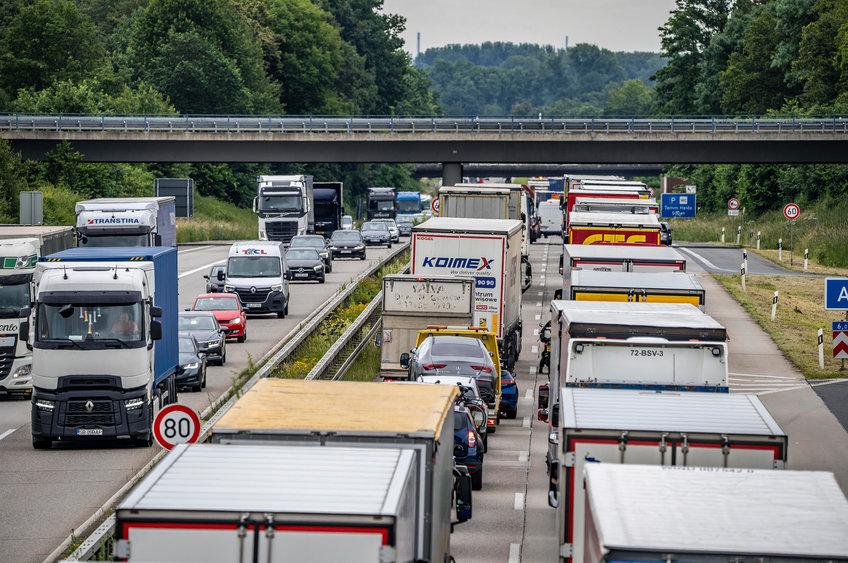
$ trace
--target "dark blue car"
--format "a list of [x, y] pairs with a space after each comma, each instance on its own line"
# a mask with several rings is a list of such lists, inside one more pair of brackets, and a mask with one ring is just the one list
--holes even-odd
[[482, 439], [475, 426], [472, 417], [467, 408], [461, 405], [455, 405], [454, 410], [455, 431], [454, 438], [454, 457], [456, 465], [465, 465], [468, 469], [471, 476], [473, 490], [482, 490], [484, 448]]
[[507, 371], [502, 371], [501, 380], [501, 391], [502, 395], [499, 410], [500, 415], [505, 418], [513, 419], [517, 417], [518, 394], [517, 382], [512, 374]]

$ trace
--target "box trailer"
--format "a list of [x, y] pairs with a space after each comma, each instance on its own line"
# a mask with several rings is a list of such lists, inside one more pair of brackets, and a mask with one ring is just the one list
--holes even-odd
[[[451, 510], [454, 481], [453, 448], [454, 423], [453, 408], [458, 392], [455, 387], [436, 385], [396, 385], [368, 382], [320, 381], [261, 379], [216, 423], [211, 432], [210, 442], [225, 444], [294, 444], [308, 446], [404, 449], [413, 453], [419, 476], [416, 481], [417, 507], [415, 514], [415, 559], [444, 562], [450, 555]], [[356, 472], [343, 467], [339, 469], [351, 485], [359, 478]]]
[[329, 238], [335, 230], [342, 229], [342, 216], [344, 212], [343, 187], [343, 182], [313, 182], [314, 224], [315, 233]]
[[430, 325], [469, 326], [473, 324], [475, 291], [475, 279], [470, 276], [420, 276], [404, 274], [392, 274], [383, 277], [382, 306], [382, 330], [379, 340], [381, 352], [380, 376], [384, 379], [406, 378], [408, 371], [400, 365], [400, 356], [415, 347], [419, 331]]
[[726, 468], [623, 466], [612, 464], [588, 464], [585, 471], [587, 501], [585, 555], [581, 561], [588, 563], [622, 561], [667, 562], [673, 556], [675, 561], [706, 563], [746, 562], [803, 563], [845, 561], [848, 557], [848, 503], [831, 472], [745, 470]]
[[647, 302], [662, 303], [688, 303], [704, 311], [705, 301], [705, 291], [694, 274], [678, 272], [658, 272], [648, 273], [626, 272], [605, 272], [575, 269], [571, 271], [570, 282], [563, 294], [563, 298], [578, 301]]
[[365, 563], [415, 561], [415, 518], [419, 469], [411, 450], [399, 448], [342, 447], [328, 448], [289, 444], [283, 446], [186, 444], [176, 446], [119, 505], [116, 514], [116, 556], [131, 562], [161, 561], [186, 562], [237, 561], [287, 562], [297, 561]]
[[647, 199], [649, 192], [636, 187], [628, 186], [585, 186], [577, 185], [573, 188], [569, 188], [564, 200], [561, 201], [565, 230], [568, 227], [569, 215], [574, 209], [577, 199], [596, 198], [607, 201], [614, 200], [629, 200]]
[[695, 466], [758, 469], [784, 469], [787, 463], [788, 437], [756, 395], [743, 394], [708, 395], [700, 393], [650, 392], [627, 390], [562, 388], [560, 422], [556, 435], [551, 437], [555, 450], [550, 473], [549, 503], [557, 509], [557, 527], [561, 555], [565, 560], [584, 561], [584, 516], [587, 505], [582, 472], [586, 466], [596, 464], [634, 464], [691, 467]]
[[75, 206], [77, 235], [80, 246], [99, 247], [127, 247], [176, 246], [176, 225], [175, 196], [159, 196], [154, 197], [99, 198], [77, 202]]
[[569, 216], [567, 234], [569, 244], [615, 244], [638, 245], [661, 245], [660, 239], [661, 225], [655, 214], [592, 213], [582, 212], [571, 212]]
[[490, 329], [497, 335], [503, 363], [511, 371], [520, 352], [521, 328], [521, 247], [522, 225], [520, 221], [477, 219], [447, 218], [438, 217], [412, 227], [412, 243], [411, 274], [416, 275], [474, 276], [475, 280], [475, 304], [474, 325]]
[[576, 197], [572, 212], [589, 212], [626, 213], [637, 214], [652, 213], [659, 214], [659, 205], [655, 199], [627, 199], [595, 197]]
[[520, 219], [515, 214], [509, 215], [511, 193], [509, 189], [505, 188], [479, 187], [475, 184], [462, 184], [453, 186], [444, 186], [439, 189], [439, 217], [475, 218], [486, 219]]
[[563, 255], [560, 266], [560, 271], [563, 275], [566, 291], [570, 281], [571, 271], [575, 269], [614, 272], [684, 272], [686, 268], [686, 260], [684, 256], [674, 249], [667, 246], [578, 245], [564, 244], [563, 249]]

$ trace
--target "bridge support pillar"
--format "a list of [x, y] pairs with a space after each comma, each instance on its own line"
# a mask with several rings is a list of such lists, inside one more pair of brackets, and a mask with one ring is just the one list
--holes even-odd
[[462, 163], [456, 162], [446, 163], [448, 162], [442, 164], [442, 185], [447, 186], [452, 186], [461, 183], [463, 174]]

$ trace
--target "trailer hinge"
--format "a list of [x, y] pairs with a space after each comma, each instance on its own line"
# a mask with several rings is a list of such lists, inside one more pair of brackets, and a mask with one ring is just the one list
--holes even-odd
[[130, 559], [131, 555], [131, 545], [129, 540], [125, 539], [120, 539], [115, 542], [114, 552], [114, 556], [119, 559]]
[[564, 455], [564, 467], [574, 467], [576, 464], [576, 452], [566, 452]]
[[629, 431], [623, 431], [620, 436], [618, 444], [618, 448], [620, 452], [620, 463], [625, 463], [625, 455], [627, 447], [627, 442]]
[[380, 563], [394, 563], [396, 560], [396, 556], [395, 549], [393, 546], [383, 545], [380, 547], [379, 558]]
[[567, 558], [571, 558], [573, 555], [573, 543], [563, 543], [560, 547], [560, 557]]

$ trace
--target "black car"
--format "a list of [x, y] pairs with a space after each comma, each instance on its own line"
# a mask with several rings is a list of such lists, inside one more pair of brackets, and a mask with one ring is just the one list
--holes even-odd
[[454, 457], [456, 464], [466, 466], [471, 476], [473, 490], [481, 490], [483, 485], [483, 469], [484, 449], [483, 440], [474, 423], [472, 416], [467, 408], [459, 403], [454, 408]]
[[314, 248], [301, 248], [292, 248], [287, 251], [285, 257], [287, 265], [287, 279], [298, 281], [299, 280], [316, 280], [320, 283], [325, 283], [325, 278], [324, 261]]
[[193, 391], [199, 392], [201, 389], [206, 387], [206, 357], [199, 349], [195, 340], [190, 334], [180, 334], [178, 338], [179, 352], [179, 369], [176, 378], [176, 383], [178, 387], [188, 387]]
[[325, 272], [332, 273], [332, 254], [329, 248], [327, 239], [320, 235], [299, 235], [292, 238], [288, 249], [297, 248], [314, 248], [324, 261], [325, 267]]
[[218, 272], [226, 273], [226, 263], [220, 263], [212, 266], [209, 274], [203, 276], [206, 280], [206, 293], [223, 292], [224, 281], [219, 281], [218, 276]]
[[366, 247], [360, 231], [356, 230], [337, 230], [333, 232], [329, 241], [329, 248], [335, 258], [359, 257], [362, 261], [366, 259]]
[[207, 360], [223, 366], [226, 361], [226, 329], [220, 326], [213, 312], [209, 311], [183, 311], [178, 314], [178, 330], [182, 333], [189, 334], [194, 337], [201, 352], [206, 355]]
[[673, 230], [667, 222], [660, 222], [661, 229], [660, 236], [660, 244], [665, 245], [672, 246], [672, 236]]

